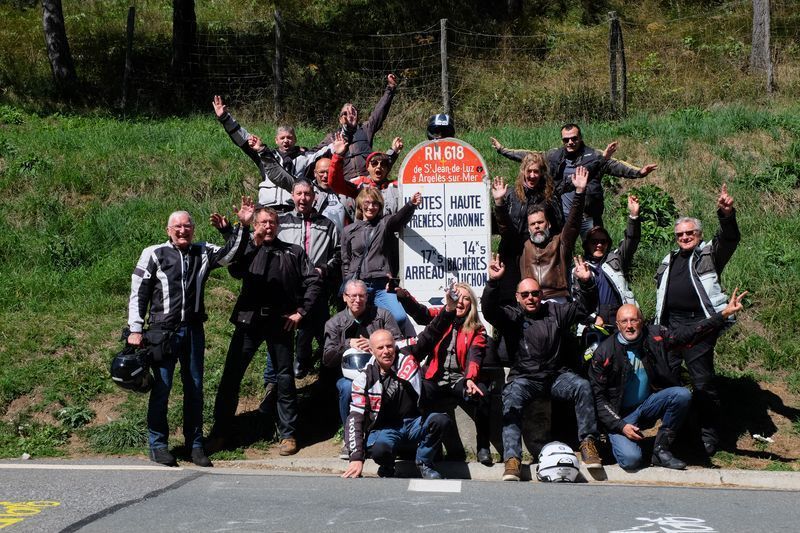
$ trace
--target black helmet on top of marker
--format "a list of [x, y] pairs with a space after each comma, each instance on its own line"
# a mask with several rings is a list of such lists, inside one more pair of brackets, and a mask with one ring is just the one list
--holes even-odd
[[431, 116], [428, 122], [427, 131], [427, 137], [429, 140], [441, 138], [451, 137], [455, 137], [455, 131], [454, 122], [451, 116], [447, 114], [442, 113]]

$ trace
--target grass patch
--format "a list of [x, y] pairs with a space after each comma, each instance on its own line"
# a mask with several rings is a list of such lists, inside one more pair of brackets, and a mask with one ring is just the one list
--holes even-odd
[[64, 454], [63, 448], [69, 437], [69, 431], [64, 428], [25, 420], [11, 423], [0, 423], [0, 458], [8, 458], [19, 457], [26, 453], [34, 458], [43, 457], [59, 456]]
[[138, 451], [147, 446], [148, 434], [144, 420], [122, 418], [122, 419], [85, 430], [85, 436], [90, 446], [94, 451], [108, 453], [118, 453], [122, 450]]

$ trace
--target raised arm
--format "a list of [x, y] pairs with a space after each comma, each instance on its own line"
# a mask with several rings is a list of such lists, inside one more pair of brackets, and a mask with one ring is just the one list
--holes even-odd
[[491, 144], [499, 154], [509, 159], [514, 161], [521, 162], [525, 155], [532, 152], [530, 150], [516, 149], [509, 149], [505, 147], [494, 137], [490, 137]]
[[723, 183], [718, 200], [718, 215], [720, 227], [712, 242], [712, 251], [716, 270], [718, 275], [720, 275], [735, 251], [741, 238], [741, 236], [736, 219], [733, 197], [728, 194], [727, 185]]
[[387, 231], [396, 232], [401, 230], [411, 219], [417, 207], [421, 204], [422, 198], [420, 192], [416, 192], [404, 206], [395, 213], [389, 216], [386, 225]]
[[368, 138], [371, 145], [375, 135], [381, 128], [385, 120], [388, 115], [395, 92], [397, 84], [397, 78], [393, 73], [387, 76], [387, 85], [381, 98], [378, 102], [367, 120], [362, 126]]
[[634, 254], [638, 248], [641, 237], [641, 220], [639, 216], [640, 208], [638, 197], [634, 195], [629, 195], [628, 200], [628, 211], [627, 224], [623, 240], [619, 248], [619, 251], [622, 262], [622, 270], [626, 276], [630, 270]]

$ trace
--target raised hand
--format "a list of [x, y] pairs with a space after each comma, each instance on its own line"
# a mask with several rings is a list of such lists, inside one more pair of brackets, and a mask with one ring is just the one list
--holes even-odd
[[391, 147], [392, 151], [399, 152], [403, 150], [404, 144], [403, 139], [400, 137], [395, 137], [392, 142]]
[[588, 263], [583, 260], [582, 256], [575, 256], [574, 259], [575, 266], [573, 271], [574, 275], [579, 281], [584, 282], [588, 281], [592, 277], [592, 273], [589, 267]]
[[421, 192], [418, 191], [411, 197], [410, 202], [415, 206], [419, 206], [422, 202], [422, 197]]
[[732, 214], [734, 206], [734, 201], [733, 197], [728, 194], [727, 188], [727, 184], [723, 182], [718, 200], [718, 209], [722, 212], [724, 216], [729, 216]]
[[258, 152], [262, 151], [265, 147], [260, 137], [253, 134], [251, 134], [247, 141], [249, 146], [254, 150]]
[[630, 217], [635, 218], [639, 216], [640, 210], [640, 205], [639, 201], [638, 196], [634, 195], [628, 195], [628, 210]]
[[642, 167], [639, 171], [639, 176], [644, 177], [648, 175], [652, 172], [656, 170], [657, 170], [658, 166], [657, 164], [646, 164], [646, 165]]
[[333, 148], [333, 152], [338, 155], [342, 155], [346, 152], [348, 145], [347, 139], [341, 131], [337, 131], [334, 135]]
[[742, 299], [748, 294], [748, 291], [744, 291], [737, 295], [739, 288], [737, 287], [733, 292], [727, 305], [722, 311], [721, 313], [724, 318], [727, 318], [739, 311], [743, 309]]
[[490, 280], [496, 280], [501, 278], [504, 274], [505, 270], [505, 266], [500, 259], [499, 254], [493, 254], [489, 265], [488, 274]]
[[491, 144], [493, 148], [497, 150], [502, 150], [503, 146], [496, 138], [492, 137], [490, 137]]
[[216, 116], [220, 118], [228, 112], [227, 108], [222, 99], [220, 95], [215, 95], [212, 102]]
[[493, 179], [491, 188], [491, 192], [494, 202], [496, 206], [502, 206], [505, 197], [507, 193], [508, 187], [503, 178], [498, 176]]
[[233, 206], [234, 212], [243, 226], [250, 226], [252, 222], [255, 212], [255, 205], [252, 199], [248, 196], [241, 196], [241, 203], [240, 207]]
[[575, 173], [572, 177], [572, 183], [575, 188], [577, 193], [582, 193], [585, 189], [588, 182], [589, 174], [587, 169], [582, 166], [577, 166]]
[[218, 230], [222, 230], [228, 227], [229, 223], [226, 217], [218, 213], [214, 213], [210, 216], [209, 221], [212, 226]]
[[609, 143], [605, 149], [602, 154], [603, 158], [607, 160], [612, 158], [612, 157], [617, 150], [619, 145], [618, 141], [614, 141]]
[[397, 84], [397, 77], [392, 73], [391, 73], [387, 75], [387, 86], [393, 89], [396, 88]]

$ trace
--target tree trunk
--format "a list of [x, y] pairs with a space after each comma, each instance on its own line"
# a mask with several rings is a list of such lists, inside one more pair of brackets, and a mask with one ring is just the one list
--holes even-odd
[[770, 19], [770, 7], [769, 0], [753, 0], [753, 15], [752, 38], [752, 44], [750, 60], [750, 67], [752, 71], [758, 71], [767, 72], [770, 61], [769, 45]]
[[173, 0], [173, 39], [172, 72], [177, 77], [181, 77], [189, 73], [190, 60], [192, 51], [194, 46], [196, 30], [196, 21], [195, 4], [194, 0]]
[[42, 0], [42, 7], [43, 15], [42, 19], [44, 36], [48, 55], [55, 84], [60, 93], [65, 93], [70, 91], [77, 79], [75, 69], [68, 42], [65, 27], [61, 0]]

